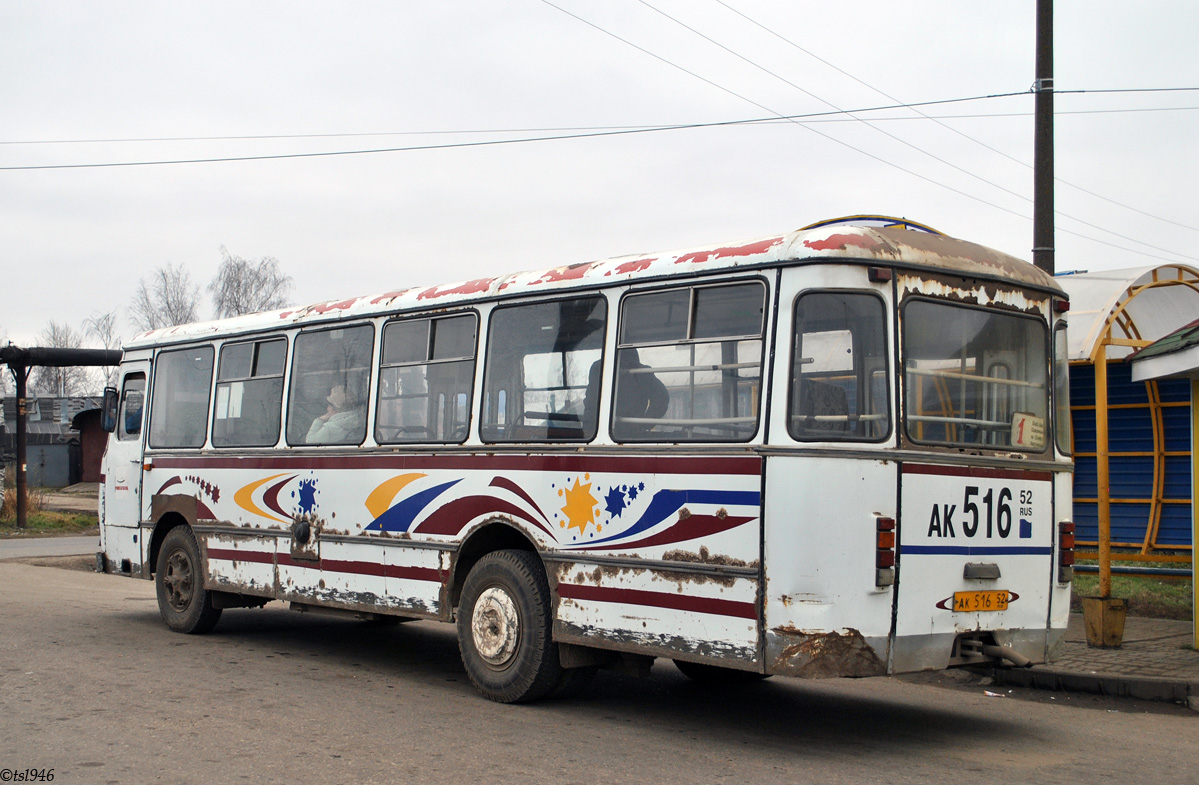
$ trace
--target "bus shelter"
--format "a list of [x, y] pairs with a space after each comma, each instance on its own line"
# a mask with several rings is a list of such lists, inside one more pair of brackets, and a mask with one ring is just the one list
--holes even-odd
[[[1132, 378], [1134, 382], [1164, 379], [1184, 380], [1190, 385], [1191, 419], [1190, 428], [1192, 461], [1191, 472], [1192, 486], [1199, 473], [1199, 427], [1199, 421], [1196, 417], [1195, 404], [1199, 399], [1199, 318], [1137, 353], [1133, 358]], [[1199, 515], [1192, 504], [1192, 545], [1199, 537]], [[1193, 613], [1193, 644], [1199, 649], [1199, 614]], [[1199, 583], [1194, 582], [1194, 563], [1192, 563], [1193, 608], [1199, 608]]]
[[[1100, 596], [1110, 597], [1110, 572], [1191, 575], [1192, 554], [1192, 467], [1190, 382], [1185, 378], [1133, 379], [1131, 355], [1193, 321], [1199, 313], [1199, 270], [1181, 263], [1092, 273], [1064, 274], [1056, 279], [1070, 295], [1069, 348], [1072, 417], [1075, 437], [1074, 513], [1081, 557], [1099, 557]], [[1112, 559], [1125, 564], [1112, 567]]]

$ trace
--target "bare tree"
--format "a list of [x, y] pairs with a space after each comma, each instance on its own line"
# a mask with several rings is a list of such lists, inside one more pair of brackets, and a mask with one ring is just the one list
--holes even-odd
[[149, 278], [149, 282], [144, 278], [140, 280], [138, 289], [130, 308], [130, 316], [135, 326], [142, 330], [150, 330], [197, 321], [198, 317], [199, 286], [191, 284], [190, 276], [181, 263], [175, 266], [163, 266], [156, 269]]
[[[93, 394], [99, 385], [90, 368], [77, 366], [59, 367], [40, 367], [35, 368], [32, 386], [33, 390], [42, 395], [71, 397]], [[38, 342], [40, 347], [77, 349], [83, 346], [83, 334], [66, 324], [51, 320], [39, 335]]]
[[[8, 366], [0, 366], [0, 396], [7, 396], [9, 392], [8, 385], [10, 374]], [[0, 326], [0, 346], [7, 345], [10, 343], [5, 329]]]
[[[122, 339], [118, 331], [118, 317], [116, 309], [108, 312], [94, 314], [83, 321], [83, 329], [85, 334], [101, 344], [102, 348], [108, 350], [121, 349]], [[114, 386], [117, 374], [117, 366], [106, 366], [100, 369], [104, 377], [104, 385], [109, 386]]]
[[217, 274], [208, 286], [213, 301], [216, 318], [221, 318], [285, 307], [293, 284], [292, 278], [284, 274], [277, 259], [270, 257], [264, 257], [256, 263], [230, 254], [223, 245], [221, 251], [223, 259]]

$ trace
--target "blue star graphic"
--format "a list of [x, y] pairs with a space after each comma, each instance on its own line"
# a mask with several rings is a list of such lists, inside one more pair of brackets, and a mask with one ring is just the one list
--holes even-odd
[[621, 513], [627, 506], [623, 492], [616, 487], [612, 487], [605, 498], [606, 506], [606, 510], [612, 517], [619, 517]]

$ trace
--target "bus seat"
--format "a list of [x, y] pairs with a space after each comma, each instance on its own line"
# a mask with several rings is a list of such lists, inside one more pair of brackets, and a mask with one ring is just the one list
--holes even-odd
[[[849, 411], [847, 395], [845, 389], [835, 384], [804, 378], [801, 382], [799, 414], [804, 426], [804, 430], [811, 431], [845, 432], [849, 429]], [[815, 417], [835, 416], [846, 417], [844, 421], [815, 420]]]

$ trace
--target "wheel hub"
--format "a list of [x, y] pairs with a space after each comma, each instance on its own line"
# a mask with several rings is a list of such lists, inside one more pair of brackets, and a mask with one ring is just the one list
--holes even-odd
[[194, 584], [192, 566], [186, 554], [181, 550], [176, 550], [168, 557], [165, 573], [162, 580], [163, 585], [166, 590], [168, 602], [173, 609], [181, 612], [185, 610], [191, 602]]
[[471, 623], [472, 635], [475, 648], [483, 660], [493, 667], [503, 666], [514, 656], [519, 640], [519, 619], [515, 603], [509, 593], [498, 587], [492, 587], [483, 591], [474, 605]]

